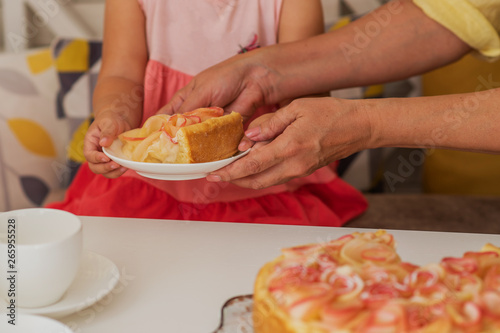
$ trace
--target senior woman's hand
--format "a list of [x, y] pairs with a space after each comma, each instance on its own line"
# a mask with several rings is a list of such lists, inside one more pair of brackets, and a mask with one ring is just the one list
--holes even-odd
[[[254, 142], [258, 142], [248, 155], [224, 168], [212, 173], [206, 179], [210, 181], [227, 181], [243, 187], [258, 189], [284, 183], [293, 178], [309, 175], [318, 168], [325, 166], [338, 159], [346, 157], [369, 146], [371, 134], [369, 117], [356, 101], [328, 98], [307, 98], [295, 100], [285, 107], [279, 110], [271, 116], [265, 115], [265, 121], [260, 118], [253, 122], [246, 132], [246, 138], [240, 143], [239, 150], [247, 150]], [[270, 142], [262, 145], [262, 141]]]
[[245, 120], [250, 118], [258, 107], [266, 104], [271, 105], [278, 102], [281, 98], [275, 88], [275, 82], [280, 80], [280, 75], [261, 64], [261, 60], [271, 49], [266, 48], [254, 50], [250, 53], [238, 55], [207, 69], [194, 77], [184, 88], [180, 89], [164, 107], [157, 112], [169, 114], [187, 112], [199, 107], [217, 106], [223, 107], [228, 111], [236, 111], [242, 114]]

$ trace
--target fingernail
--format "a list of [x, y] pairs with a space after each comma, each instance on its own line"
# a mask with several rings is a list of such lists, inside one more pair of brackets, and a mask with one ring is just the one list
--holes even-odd
[[246, 151], [251, 146], [250, 142], [246, 141], [239, 143], [238, 150], [241, 151]]
[[113, 164], [110, 165], [110, 168], [112, 169], [116, 169], [120, 166], [118, 165], [113, 163]]
[[206, 178], [207, 181], [212, 182], [218, 182], [222, 181], [222, 178], [220, 176], [216, 175], [208, 175]]
[[256, 128], [248, 129], [245, 133], [245, 135], [249, 138], [253, 138], [257, 136], [261, 133], [260, 127], [254, 127]]

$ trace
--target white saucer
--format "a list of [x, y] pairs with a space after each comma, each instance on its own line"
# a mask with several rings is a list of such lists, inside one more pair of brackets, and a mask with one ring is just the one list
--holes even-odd
[[26, 314], [22, 314], [20, 313], [16, 315], [15, 325], [9, 324], [5, 318], [0, 319], [0, 332], [17, 333], [74, 333], [70, 328], [63, 324], [53, 319], [48, 318], [41, 316]]
[[[60, 318], [84, 309], [99, 301], [111, 291], [116, 285], [120, 278], [120, 273], [116, 265], [111, 261], [105, 257], [96, 253], [88, 251], [83, 252], [81, 267], [75, 280], [68, 290], [59, 301], [49, 306], [34, 308], [18, 308], [18, 312], [24, 314], [35, 314], [55, 318]], [[6, 304], [4, 299], [0, 298], [0, 309], [5, 309]]]
[[103, 148], [103, 152], [110, 158], [117, 163], [129, 169], [134, 170], [139, 174], [145, 177], [160, 180], [186, 180], [197, 179], [206, 177], [209, 173], [219, 169], [231, 163], [247, 154], [251, 150], [249, 149], [244, 152], [240, 152], [233, 156], [226, 159], [212, 162], [202, 163], [181, 164], [171, 163], [156, 163], [138, 162], [130, 160], [122, 153], [122, 142], [118, 139], [116, 139], [109, 148]]

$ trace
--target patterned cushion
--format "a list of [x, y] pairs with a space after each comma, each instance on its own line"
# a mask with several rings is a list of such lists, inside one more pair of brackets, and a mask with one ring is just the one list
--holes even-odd
[[60, 199], [60, 195], [70, 182], [79, 166], [84, 160], [83, 153], [83, 139], [86, 131], [92, 120], [91, 111], [92, 94], [100, 66], [101, 42], [76, 39], [61, 39], [55, 41], [51, 47], [21, 53], [0, 55], [0, 98], [2, 105], [0, 112], [0, 211], [41, 206], [52, 199]]
[[67, 122], [60, 121], [54, 112], [56, 103], [56, 93], [58, 84], [56, 72], [49, 48], [44, 48], [20, 54], [0, 54], [0, 99], [2, 103], [0, 110], [0, 210], [7, 210], [19, 208], [40, 206], [50, 197], [51, 193], [63, 187], [68, 175], [65, 158], [67, 138], [70, 132]]
[[82, 162], [85, 160], [83, 154], [83, 142], [85, 134], [89, 126], [93, 119], [92, 112], [92, 98], [93, 92], [97, 79], [101, 64], [102, 42], [98, 41], [92, 41], [81, 39], [60, 39], [53, 43], [52, 54], [55, 62], [60, 84], [57, 96], [57, 114], [59, 118], [67, 119], [71, 127], [72, 137], [68, 147], [68, 165], [71, 174], [69, 180], [71, 181]]

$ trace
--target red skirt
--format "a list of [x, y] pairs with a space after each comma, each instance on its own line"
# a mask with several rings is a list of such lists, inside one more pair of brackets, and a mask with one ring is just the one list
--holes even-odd
[[362, 194], [339, 178], [325, 184], [307, 184], [292, 192], [286, 192], [229, 202], [218, 202], [203, 204], [179, 201], [163, 191], [135, 177], [122, 177], [111, 179], [95, 174], [89, 169], [88, 164], [84, 163], [80, 168], [63, 201], [50, 204], [46, 207], [69, 211], [76, 215], [183, 220], [234, 222], [292, 225], [335, 226], [341, 226], [351, 219], [363, 213], [367, 207], [367, 203]]

